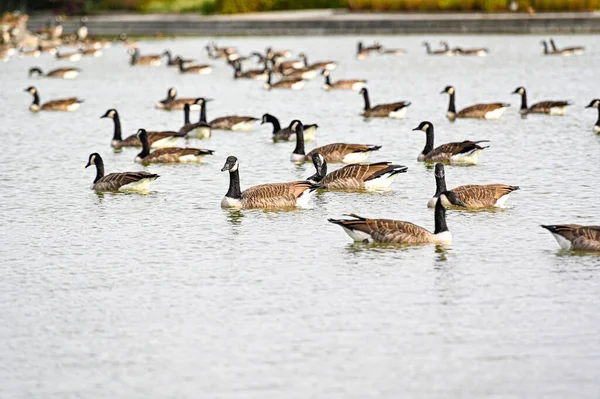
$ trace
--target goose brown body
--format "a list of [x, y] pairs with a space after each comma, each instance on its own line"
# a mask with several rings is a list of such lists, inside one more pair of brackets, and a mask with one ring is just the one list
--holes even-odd
[[258, 120], [257, 118], [246, 116], [226, 116], [217, 118], [211, 121], [209, 124], [212, 129], [221, 130], [249, 130]]
[[600, 226], [586, 226], [574, 224], [566, 224], [562, 225], [544, 225], [540, 226], [551, 232], [555, 237], [561, 248], [569, 250], [578, 250], [600, 252]]
[[363, 87], [359, 93], [363, 95], [364, 103], [364, 108], [361, 114], [365, 117], [381, 117], [404, 118], [406, 114], [407, 108], [412, 104], [409, 102], [403, 101], [386, 104], [382, 104], [371, 106], [367, 87]]
[[367, 158], [369, 153], [378, 150], [382, 147], [378, 146], [363, 144], [334, 143], [312, 149], [309, 153], [305, 155], [305, 161], [310, 161], [313, 154], [318, 153], [322, 155], [328, 163], [338, 163], [347, 162], [346, 157], [351, 154], [355, 154], [360, 153], [365, 154], [365, 159]]
[[143, 129], [139, 129], [137, 134], [142, 144], [142, 152], [140, 152], [136, 158], [136, 161], [143, 164], [158, 163], [198, 163], [207, 155], [212, 155], [215, 151], [205, 149], [172, 147], [170, 148], [160, 148], [150, 153], [150, 147], [147, 136], [147, 132]]
[[97, 173], [91, 188], [96, 191], [100, 192], [129, 191], [147, 191], [149, 184], [153, 181], [157, 179], [159, 175], [150, 173], [145, 171], [131, 172], [111, 173], [107, 175], [104, 175], [104, 164], [102, 159], [98, 153], [91, 154], [86, 168], [95, 164]]
[[37, 73], [41, 76], [52, 78], [57, 78], [70, 79], [75, 77], [82, 71], [77, 68], [66, 68], [60, 68], [51, 70], [45, 74], [38, 68], [31, 68], [29, 72], [30, 77], [33, 73]]

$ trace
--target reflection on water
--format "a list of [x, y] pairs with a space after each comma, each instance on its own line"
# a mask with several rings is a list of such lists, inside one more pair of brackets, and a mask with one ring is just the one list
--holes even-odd
[[[1, 398], [104, 398], [114, 391], [127, 398], [396, 398], [535, 397], [558, 398], [598, 398], [600, 258], [596, 255], [563, 252], [540, 224], [559, 223], [599, 224], [598, 173], [591, 160], [600, 143], [591, 129], [596, 117], [582, 107], [598, 96], [595, 85], [600, 57], [594, 36], [568, 36], [556, 40], [587, 46], [591, 51], [583, 57], [542, 57], [536, 36], [477, 36], [443, 37], [452, 43], [491, 48], [488, 57], [425, 57], [421, 41], [440, 41], [441, 37], [395, 36], [361, 38], [408, 50], [407, 56], [374, 56], [363, 62], [353, 58], [357, 37], [229, 37], [218, 44], [238, 46], [243, 54], [270, 46], [307, 52], [313, 61], [332, 59], [340, 62], [331, 79], [367, 79], [374, 104], [411, 100], [406, 120], [380, 119], [362, 120], [363, 99], [355, 92], [324, 92], [320, 75], [300, 92], [263, 90], [261, 82], [231, 79], [231, 68], [206, 58], [201, 50], [208, 39], [184, 38], [140, 43], [142, 55], [169, 50], [216, 66], [212, 75], [190, 76], [169, 68], [134, 68], [122, 47], [107, 49], [102, 58], [80, 60], [81, 75], [71, 81], [46, 79], [35, 82], [44, 100], [77, 96], [86, 100], [76, 113], [30, 113], [27, 70], [35, 65], [45, 69], [64, 66], [51, 57], [15, 59], [0, 65], [3, 152], [0, 162], [0, 360]], [[180, 97], [211, 97], [208, 117], [274, 114], [283, 121], [299, 120], [319, 124], [315, 143], [307, 143], [307, 150], [334, 142], [365, 143], [383, 146], [368, 161], [389, 161], [409, 167], [385, 193], [316, 192], [308, 209], [277, 211], [220, 209], [220, 202], [228, 187], [228, 174], [219, 172], [228, 154], [239, 157], [242, 190], [257, 184], [301, 180], [315, 173], [311, 162], [298, 167], [289, 161], [295, 142], [272, 144], [270, 126], [257, 126], [253, 132], [214, 131], [211, 139], [182, 141], [179, 145], [216, 150], [202, 165], [139, 165], [132, 162], [140, 149], [126, 148], [117, 153], [109, 146], [113, 127], [98, 117], [109, 108], [118, 109], [127, 135], [146, 125], [158, 130], [179, 130], [183, 114], [153, 109], [168, 87], [176, 87]], [[435, 214], [426, 204], [435, 191], [433, 166], [415, 161], [425, 142], [424, 134], [411, 130], [425, 119], [435, 124], [436, 145], [454, 141], [489, 139], [491, 144], [474, 167], [446, 166], [448, 186], [499, 183], [520, 185], [503, 210], [467, 211], [448, 209], [447, 221], [455, 242], [446, 248], [429, 245], [411, 247], [353, 244], [343, 230], [326, 221], [352, 212], [365, 217], [403, 219], [433, 231]], [[107, 172], [145, 170], [160, 174], [149, 195], [97, 194], [88, 189], [95, 175], [82, 166], [93, 151], [102, 154]], [[457, 88], [459, 105], [501, 101], [513, 103], [500, 121], [446, 120], [447, 98], [438, 94], [449, 83]], [[574, 99], [565, 117], [519, 117], [517, 99], [508, 93], [523, 84], [532, 100]]]

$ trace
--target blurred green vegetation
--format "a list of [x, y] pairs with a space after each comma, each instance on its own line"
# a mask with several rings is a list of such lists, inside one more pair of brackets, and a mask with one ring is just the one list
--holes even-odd
[[[221, 13], [226, 14], [281, 10], [328, 8], [347, 8], [353, 11], [396, 11], [419, 12], [463, 12], [476, 11], [491, 12], [508, 10], [511, 0], [49, 0], [31, 0], [35, 2], [47, 3], [49, 7], [57, 2], [70, 3], [84, 3], [83, 9], [89, 12], [108, 10], [126, 10], [153, 13], [199, 12], [205, 14]], [[518, 0], [519, 11], [535, 10], [537, 12], [562, 11], [580, 11], [597, 10], [600, 6], [600, 0]]]

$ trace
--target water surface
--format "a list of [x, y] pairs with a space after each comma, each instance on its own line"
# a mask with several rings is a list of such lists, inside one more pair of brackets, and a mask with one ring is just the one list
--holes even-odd
[[[453, 45], [490, 47], [487, 58], [426, 57], [420, 43], [425, 39], [436, 43], [440, 37], [362, 37], [409, 50], [407, 55], [353, 60], [356, 37], [286, 37], [221, 39], [220, 44], [238, 46], [243, 53], [269, 45], [307, 52], [311, 61], [334, 59], [341, 63], [331, 78], [368, 78], [372, 103], [412, 100], [407, 120], [361, 120], [362, 99], [354, 92], [322, 92], [320, 77], [308, 83], [302, 92], [265, 91], [257, 81], [232, 81], [232, 70], [219, 62], [210, 76], [181, 76], [172, 69], [130, 68], [124, 48], [106, 49], [104, 57], [75, 63], [85, 71], [74, 81], [27, 79], [27, 69], [36, 65], [44, 70], [65, 65], [46, 55], [38, 59], [14, 59], [0, 66], [3, 152], [0, 162], [0, 397], [13, 398], [346, 398], [568, 398], [599, 397], [600, 341], [600, 258], [562, 253], [553, 238], [539, 224], [570, 223], [597, 224], [599, 212], [597, 156], [600, 138], [591, 131], [597, 113], [583, 107], [598, 95], [596, 83], [600, 58], [593, 36], [556, 37], [559, 45], [586, 45], [585, 57], [542, 57], [538, 36], [444, 37]], [[372, 161], [388, 160], [409, 166], [388, 192], [375, 194], [323, 193], [314, 197], [311, 209], [287, 212], [227, 211], [218, 206], [228, 186], [228, 175], [219, 171], [228, 155], [239, 157], [242, 186], [304, 178], [314, 173], [311, 165], [296, 166], [288, 162], [294, 143], [272, 144], [269, 124], [249, 133], [215, 132], [211, 139], [188, 144], [217, 151], [204, 165], [152, 166], [146, 169], [161, 174], [149, 195], [98, 195], [89, 189], [95, 171], [84, 167], [91, 152], [101, 153], [108, 172], [141, 169], [133, 161], [136, 151], [111, 152], [112, 121], [98, 118], [109, 108], [118, 108], [126, 135], [139, 129], [179, 129], [183, 115], [155, 110], [152, 105], [173, 85], [182, 96], [211, 96], [207, 116], [275, 114], [286, 124], [294, 118], [320, 125], [316, 141], [306, 148], [339, 141], [383, 145]], [[423, 133], [411, 131], [424, 119], [436, 125], [436, 143], [473, 139], [492, 140], [477, 167], [447, 167], [447, 185], [502, 183], [521, 186], [504, 209], [491, 212], [448, 212], [448, 225], [455, 238], [452, 247], [383, 248], [352, 244], [340, 228], [325, 221], [346, 213], [408, 220], [433, 230], [433, 211], [425, 206], [435, 189], [432, 168], [415, 161], [426, 140]], [[501, 121], [460, 120], [452, 124], [445, 119], [447, 96], [438, 94], [448, 83], [457, 87], [457, 108], [480, 102], [509, 101], [512, 105]], [[530, 101], [573, 99], [567, 117], [518, 116], [519, 97], [509, 95], [519, 85], [527, 87]], [[86, 100], [77, 113], [29, 113], [30, 96], [22, 90], [36, 84], [43, 101], [76, 95]], [[141, 42], [142, 54], [169, 50], [206, 62], [204, 38]]]

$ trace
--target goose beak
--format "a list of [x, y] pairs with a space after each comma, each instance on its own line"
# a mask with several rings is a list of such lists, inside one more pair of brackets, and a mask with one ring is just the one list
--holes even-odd
[[92, 163], [88, 162], [85, 167], [86, 168], [90, 166], [92, 165], [90, 164]]
[[447, 93], [445, 92], [447, 91], [443, 90], [438, 94], [442, 94]]
[[591, 104], [590, 104], [586, 106], [584, 107], [586, 108], [593, 108]]
[[422, 130], [418, 128], [420, 127], [415, 127], [417, 128], [413, 128], [412, 131], [417, 131]]
[[226, 171], [230, 168], [229, 167], [226, 163], [223, 168], [222, 167], [221, 172]]

